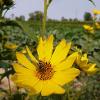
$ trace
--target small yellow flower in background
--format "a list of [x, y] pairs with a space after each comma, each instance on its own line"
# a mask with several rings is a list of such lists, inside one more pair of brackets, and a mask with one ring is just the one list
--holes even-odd
[[95, 24], [95, 25], [97, 29], [100, 29], [100, 25], [97, 21]]
[[83, 28], [87, 31], [91, 33], [94, 33], [94, 28], [91, 26], [87, 25], [83, 25]]
[[96, 72], [97, 70], [96, 66], [95, 68], [96, 64], [88, 63], [88, 60], [86, 52], [84, 55], [83, 53], [82, 57], [80, 54], [77, 56], [76, 63], [79, 67], [79, 69], [80, 69], [87, 73], [88, 74], [92, 74]]
[[100, 14], [100, 10], [94, 9], [92, 11], [94, 15], [99, 15]]
[[40, 38], [39, 43], [37, 48], [38, 58], [37, 60], [32, 54], [28, 47], [26, 47], [27, 52], [28, 56], [26, 57], [23, 53], [17, 52], [16, 55], [18, 62], [14, 63], [13, 62], [13, 66], [15, 70], [15, 72], [16, 72], [12, 78], [12, 79], [16, 84], [17, 86], [27, 88], [30, 90], [30, 93], [35, 94], [41, 93], [42, 96], [47, 96], [53, 94], [63, 94], [65, 91], [63, 87], [62, 89], [62, 86], [71, 81], [75, 79], [80, 73], [81, 72], [77, 69], [72, 67], [72, 66], [75, 61], [78, 54], [77, 52], [74, 53], [68, 56], [69, 51], [71, 47], [71, 43], [66, 43], [66, 40], [63, 39], [56, 47], [54, 51], [53, 48], [53, 35], [51, 35], [47, 38], [49, 39], [44, 39]]
[[6, 42], [8, 43], [5, 43], [4, 47], [8, 49], [14, 50], [15, 49], [18, 47], [16, 44], [10, 42]]

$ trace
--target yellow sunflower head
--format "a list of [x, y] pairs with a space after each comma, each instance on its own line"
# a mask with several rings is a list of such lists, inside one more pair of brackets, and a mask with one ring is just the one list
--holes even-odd
[[94, 28], [92, 26], [88, 25], [83, 25], [83, 28], [87, 31], [91, 33], [94, 33]]
[[76, 63], [79, 67], [79, 69], [80, 69], [86, 73], [89, 74], [94, 74], [97, 70], [96, 66], [95, 68], [96, 64], [88, 63], [88, 60], [86, 52], [85, 54], [81, 55], [80, 54], [77, 56]]
[[92, 11], [94, 15], [99, 15], [100, 14], [100, 10], [94, 9], [92, 10], [94, 11]]
[[64, 39], [57, 45], [55, 49], [53, 47], [53, 39], [54, 39], [53, 35], [51, 35], [46, 39], [43, 40], [40, 36], [38, 47], [37, 45], [37, 50], [38, 58], [36, 59], [32, 54], [28, 47], [26, 47], [27, 55], [27, 56], [22, 53], [18, 52], [16, 53], [17, 61], [16, 63], [13, 63], [13, 66], [15, 70], [15, 73], [12, 78], [13, 80], [18, 86], [23, 87], [30, 89], [33, 94], [36, 94], [41, 93], [42, 96], [47, 96], [51, 94], [62, 94], [66, 91], [62, 88], [62, 86], [71, 81], [75, 79], [75, 77], [79, 75], [80, 71], [77, 69], [72, 67], [73, 64], [76, 59], [78, 53], [76, 52], [68, 56], [68, 53], [71, 47], [71, 43], [66, 43], [66, 41]]

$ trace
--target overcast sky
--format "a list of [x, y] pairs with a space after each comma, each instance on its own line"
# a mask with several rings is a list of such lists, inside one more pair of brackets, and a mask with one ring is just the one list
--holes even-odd
[[[57, 19], [61, 19], [61, 17], [70, 18], [76, 18], [81, 19], [83, 18], [84, 12], [90, 12], [94, 9], [99, 9], [100, 11], [100, 0], [94, 0], [96, 5], [96, 7], [91, 4], [88, 0], [53, 0], [53, 1], [50, 6], [48, 10], [48, 17], [50, 18]], [[6, 17], [11, 17], [12, 13], [13, 14], [16, 16], [24, 15], [27, 19], [28, 18], [28, 14], [32, 12], [40, 10], [41, 11], [43, 11], [43, 0], [15, 0], [15, 5], [11, 10], [7, 12]]]

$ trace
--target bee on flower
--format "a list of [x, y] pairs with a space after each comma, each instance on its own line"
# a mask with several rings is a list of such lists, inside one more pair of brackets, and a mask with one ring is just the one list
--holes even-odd
[[37, 50], [38, 58], [35, 58], [32, 54], [32, 53], [28, 47], [26, 45], [27, 55], [27, 56], [24, 54], [20, 52], [18, 52], [16, 53], [17, 61], [16, 63], [13, 63], [13, 68], [14, 66], [15, 73], [12, 78], [12, 79], [16, 84], [17, 86], [26, 88], [27, 89], [33, 94], [39, 94], [39, 93], [43, 96], [47, 96], [53, 94], [63, 94], [65, 91], [65, 89], [61, 87], [64, 85], [75, 79], [80, 73], [80, 71], [72, 66], [75, 61], [78, 54], [79, 53], [75, 52], [70, 55], [68, 55], [69, 51], [71, 47], [71, 43], [66, 43], [66, 40], [64, 39], [62, 39], [60, 43], [59, 43], [54, 50], [53, 45], [53, 39], [54, 39], [53, 35], [51, 35], [46, 39], [42, 39], [44, 38], [40, 37], [38, 47], [37, 45]]
[[82, 54], [78, 54], [76, 61], [77, 66], [78, 64], [79, 69], [83, 71], [88, 74], [92, 74], [96, 72], [97, 70], [96, 66], [95, 68], [96, 64], [88, 63], [88, 60], [86, 52], [85, 54], [81, 55]]
[[94, 33], [94, 28], [92, 26], [88, 25], [83, 25], [83, 27], [87, 32]]

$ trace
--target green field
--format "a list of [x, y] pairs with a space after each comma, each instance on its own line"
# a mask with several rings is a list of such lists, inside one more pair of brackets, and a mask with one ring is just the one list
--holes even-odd
[[[2, 68], [6, 68], [4, 69], [8, 71], [4, 74], [1, 74], [2, 78], [14, 72], [7, 70], [10, 69], [11, 69], [11, 64], [15, 59], [16, 61], [15, 53], [16, 51], [20, 51], [24, 49], [27, 44], [32, 51], [34, 55], [36, 52], [36, 47], [38, 43], [38, 39], [40, 35], [41, 31], [41, 23], [38, 21], [28, 21], [10, 20], [4, 19], [0, 21], [0, 67]], [[88, 32], [84, 30], [83, 25], [86, 24], [92, 25], [94, 23], [90, 22], [74, 21], [48, 21], [47, 24], [47, 31], [45, 35], [47, 36], [48, 35], [53, 34], [55, 39], [55, 46], [61, 39], [65, 38], [68, 41], [72, 41], [74, 47], [75, 46], [76, 46], [84, 52], [82, 53], [87, 53], [89, 58], [90, 62], [95, 63], [96, 63], [98, 68], [100, 68], [100, 29], [96, 29], [94, 33], [93, 34]], [[89, 81], [85, 84], [87, 84], [86, 88], [83, 89], [82, 92], [77, 100], [98, 100], [100, 99], [100, 84], [99, 86], [100, 79], [99, 74], [100, 72], [98, 72], [98, 73], [92, 76], [88, 76], [88, 80], [86, 77], [84, 81], [83, 80], [82, 78], [80, 79], [79, 80], [84, 82], [87, 80]], [[31, 96], [29, 100], [68, 100], [63, 98], [66, 98], [66, 94], [63, 95], [52, 95], [48, 97], [40, 98], [37, 96]], [[13, 50], [6, 47], [5, 46], [6, 43], [13, 43], [17, 45], [17, 49]], [[21, 98], [22, 94], [14, 94], [14, 98], [18, 98], [16, 99], [13, 100], [22, 100]], [[71, 97], [75, 96], [78, 92], [75, 90], [76, 91], [71, 92]], [[75, 48], [71, 47], [72, 51], [74, 51]], [[1, 92], [5, 92], [7, 90], [1, 90]], [[77, 99], [70, 99], [72, 100], [76, 100]], [[72, 86], [71, 90], [73, 88]], [[84, 79], [84, 74], [83, 77]], [[26, 96], [25, 94], [24, 96]]]

